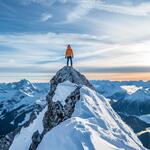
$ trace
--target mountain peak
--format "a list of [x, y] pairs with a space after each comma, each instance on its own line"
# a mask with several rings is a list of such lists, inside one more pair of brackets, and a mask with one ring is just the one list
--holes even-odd
[[[80, 97], [79, 90], [83, 85], [93, 90], [95, 90], [95, 89], [92, 85], [86, 78], [86, 77], [72, 67], [69, 67], [65, 66], [57, 72], [51, 80], [50, 79], [51, 86], [50, 90], [46, 98], [46, 99], [48, 103], [48, 111], [45, 113], [44, 126], [46, 130], [52, 128], [53, 125], [54, 127], [54, 124], [57, 124], [66, 119], [70, 117], [71, 117], [72, 114], [75, 106], [76, 101], [78, 101]], [[55, 111], [60, 113], [54, 113]], [[64, 98], [61, 102], [62, 97]], [[59, 94], [58, 90], [59, 92], [60, 90], [60, 96]], [[62, 102], [63, 100], [63, 104], [62, 106]], [[70, 97], [68, 95], [69, 93]], [[56, 120], [53, 119], [55, 118]]]
[[[62, 67], [51, 80], [51, 87], [49, 92], [46, 98], [48, 103], [48, 104], [45, 108], [30, 125], [26, 128], [22, 128], [19, 134], [15, 137], [13, 142], [11, 145], [10, 150], [20, 149], [25, 150], [46, 150], [50, 147], [54, 150], [70, 150], [72, 147], [74, 150], [85, 149], [93, 149], [97, 150], [101, 148], [102, 149], [123, 149], [144, 150], [144, 148], [136, 136], [133, 132], [118, 116], [111, 107], [107, 100], [97, 92], [86, 78], [80, 73], [71, 67]], [[32, 131], [27, 133], [29, 138], [26, 138], [26, 131]], [[21, 141], [24, 140], [24, 142]]]
[[64, 66], [66, 67], [64, 67], [57, 72], [55, 76], [51, 79], [50, 84], [51, 82], [51, 85], [55, 84], [57, 87], [57, 84], [61, 83], [65, 81], [69, 81], [78, 85], [85, 85], [90, 88], [93, 89], [94, 89], [93, 85], [86, 79], [86, 77], [72, 67]]
[[18, 82], [14, 82], [13, 84], [14, 88], [21, 89], [25, 89], [23, 90], [27, 89], [30, 90], [28, 89], [32, 90], [36, 90], [36, 89], [31, 82], [25, 79], [23, 79]]
[[29, 81], [25, 79], [23, 79], [17, 82], [15, 82], [4, 84], [2, 86], [2, 88], [7, 90], [7, 89], [11, 90], [9, 89], [14, 90], [21, 90], [19, 89], [27, 91], [25, 90], [36, 90], [36, 89], [33, 84]]
[[30, 81], [27, 80], [27, 79], [23, 79], [19, 81], [20, 83], [27, 84], [31, 84]]

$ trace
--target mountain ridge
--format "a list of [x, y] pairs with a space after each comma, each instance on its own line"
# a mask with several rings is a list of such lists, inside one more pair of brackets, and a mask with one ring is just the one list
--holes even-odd
[[[32, 122], [29, 126], [21, 129], [19, 133], [15, 136], [13, 141], [10, 147], [10, 150], [20, 149], [25, 150], [42, 150], [52, 146], [53, 150], [58, 148], [64, 150], [70, 150], [71, 146], [74, 150], [78, 150], [81, 148], [93, 150], [95, 149], [98, 150], [100, 146], [104, 147], [109, 150], [122, 148], [127, 149], [143, 150], [145, 149], [140, 142], [137, 137], [133, 132], [121, 119], [113, 110], [110, 105], [107, 101], [105, 97], [96, 92], [95, 89], [89, 81], [82, 75], [72, 67], [64, 67], [56, 73], [56, 75], [50, 80], [51, 86], [50, 90], [46, 98], [48, 105]], [[54, 140], [59, 139], [60, 133], [56, 132], [59, 131], [65, 131], [65, 137], [66, 141], [62, 140], [59, 144]], [[47, 142], [48, 141], [44, 142], [47, 135], [49, 138], [47, 139], [52, 139], [56, 142], [52, 145], [51, 141]], [[25, 135], [26, 131], [28, 131], [28, 139]], [[54, 138], [53, 134], [52, 133], [57, 133]], [[57, 97], [54, 101], [54, 98], [57, 94]], [[22, 139], [24, 142], [20, 143]], [[65, 97], [63, 100], [60, 98]], [[81, 138], [81, 140], [77, 140]]]

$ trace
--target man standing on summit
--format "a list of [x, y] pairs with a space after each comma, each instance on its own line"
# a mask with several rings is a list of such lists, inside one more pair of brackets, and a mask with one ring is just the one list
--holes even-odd
[[66, 59], [67, 57], [67, 66], [69, 66], [69, 59], [72, 67], [73, 64], [72, 60], [73, 56], [73, 51], [70, 45], [68, 45], [66, 50], [65, 57]]

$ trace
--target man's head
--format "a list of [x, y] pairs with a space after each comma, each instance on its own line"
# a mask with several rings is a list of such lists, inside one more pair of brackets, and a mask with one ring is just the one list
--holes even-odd
[[69, 43], [67, 47], [70, 48], [71, 47]]

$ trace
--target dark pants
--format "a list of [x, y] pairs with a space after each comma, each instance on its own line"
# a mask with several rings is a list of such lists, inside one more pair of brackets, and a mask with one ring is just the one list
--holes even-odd
[[69, 59], [72, 67], [73, 64], [72, 61], [72, 57], [70, 56], [68, 57], [67, 58], [67, 66], [69, 66]]

